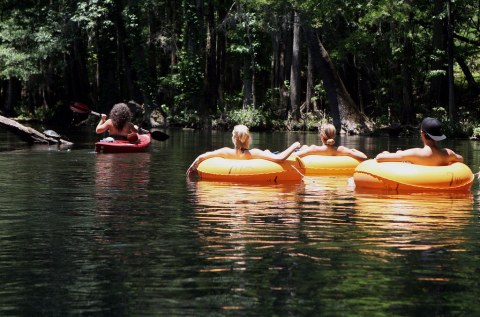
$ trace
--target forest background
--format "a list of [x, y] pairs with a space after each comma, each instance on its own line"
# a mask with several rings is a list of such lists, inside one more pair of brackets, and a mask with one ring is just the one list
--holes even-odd
[[445, 122], [448, 134], [459, 136], [480, 137], [479, 78], [480, 1], [474, 0], [288, 0], [37, 0], [1, 0], [0, 5], [0, 111], [4, 116], [70, 125], [72, 115], [67, 106], [74, 101], [86, 103], [97, 111], [107, 113], [114, 103], [131, 101], [141, 105], [144, 113], [172, 126], [199, 128], [231, 128], [233, 124], [243, 123], [254, 129], [315, 130], [320, 122], [330, 121], [347, 133], [366, 133], [383, 129], [405, 133], [413, 129], [424, 116], [434, 116]]

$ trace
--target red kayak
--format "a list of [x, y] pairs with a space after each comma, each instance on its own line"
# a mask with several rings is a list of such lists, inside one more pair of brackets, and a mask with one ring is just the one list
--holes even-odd
[[146, 152], [151, 142], [151, 137], [150, 132], [146, 134], [140, 134], [138, 142], [132, 143], [126, 140], [117, 140], [110, 142], [102, 141], [95, 143], [95, 151], [98, 153], [127, 153]]

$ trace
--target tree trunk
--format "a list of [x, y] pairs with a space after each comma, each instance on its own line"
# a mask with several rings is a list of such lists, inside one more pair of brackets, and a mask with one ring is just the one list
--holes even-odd
[[297, 11], [294, 12], [293, 29], [292, 62], [291, 66], [290, 81], [290, 98], [292, 118], [296, 121], [300, 121], [301, 80], [300, 71], [301, 73], [300, 64], [301, 55], [300, 48], [300, 17]]
[[[158, 31], [158, 26], [159, 22], [155, 14], [151, 8], [148, 12], [148, 35], [147, 58], [148, 56], [147, 65], [148, 65], [147, 70], [148, 76], [152, 83], [158, 83], [157, 67], [158, 61], [156, 51], [155, 43]], [[157, 102], [159, 100], [154, 100]]]
[[[442, 56], [436, 56], [432, 63], [431, 67], [433, 71], [439, 71], [433, 77], [431, 81], [430, 95], [435, 107], [440, 107], [446, 105], [447, 88], [446, 90], [447, 83], [445, 74], [440, 73], [447, 70], [444, 68], [445, 60]], [[445, 0], [434, 0], [434, 13], [435, 17], [433, 27], [433, 34], [432, 38], [433, 50], [436, 52], [444, 52], [446, 49], [444, 33], [444, 19], [439, 18], [444, 14], [444, 6]]]
[[480, 93], [480, 86], [475, 80], [468, 66], [463, 58], [459, 56], [456, 56], [455, 59], [461, 68], [464, 74], [468, 84], [469, 89], [475, 94], [476, 94]]
[[213, 113], [216, 109], [217, 100], [218, 78], [216, 70], [216, 45], [217, 37], [214, 8], [213, 0], [208, 0], [207, 25], [206, 54], [206, 60], [205, 73], [203, 85], [204, 102], [207, 110], [207, 114]]
[[[190, 62], [194, 64], [195, 69], [198, 67], [205, 67], [206, 63], [205, 59], [206, 57], [206, 40], [204, 37], [207, 33], [205, 28], [204, 13], [204, 4], [202, 0], [186, 0], [183, 5], [185, 10], [184, 14], [184, 18], [186, 22], [182, 30], [185, 43], [186, 57]], [[210, 129], [211, 125], [210, 118], [207, 105], [205, 103], [205, 97], [204, 84], [201, 79], [197, 78], [192, 82], [195, 86], [190, 89], [195, 91], [190, 94], [190, 104], [195, 105], [200, 117], [200, 124], [203, 129]], [[203, 74], [205, 77], [205, 69], [203, 69]], [[197, 63], [197, 58], [199, 59], [198, 64]]]
[[[224, 113], [227, 111], [224, 94], [225, 89], [226, 77], [225, 70], [226, 72], [226, 47], [227, 37], [226, 32], [224, 28], [220, 28], [217, 33], [217, 39], [216, 52], [217, 60], [216, 64], [217, 68], [216, 71], [218, 79], [218, 91], [217, 89], [218, 105], [219, 109], [224, 109]], [[226, 8], [226, 4], [224, 0], [219, 3], [218, 12], [219, 20], [223, 22], [227, 14]]]
[[338, 96], [336, 92], [336, 85], [332, 71], [329, 67], [326, 56], [321, 55], [324, 53], [324, 49], [317, 36], [315, 30], [309, 26], [304, 26], [304, 34], [305, 34], [307, 43], [313, 55], [314, 66], [317, 72], [320, 76], [323, 82], [323, 84], [326, 90], [330, 108], [330, 114], [333, 120], [333, 124], [336, 128], [339, 132], [342, 127], [338, 101]]
[[448, 80], [449, 104], [448, 102], [449, 116], [450, 120], [452, 123], [457, 121], [457, 115], [455, 103], [454, 88], [454, 72], [453, 68], [454, 58], [453, 25], [451, 7], [451, 0], [447, 0], [447, 30], [448, 30], [447, 34], [448, 38], [447, 42], [448, 52]]
[[247, 106], [252, 105], [252, 90], [251, 92], [252, 85], [252, 81], [251, 70], [250, 66], [251, 64], [247, 57], [244, 57], [243, 72], [243, 108], [245, 109]]
[[70, 28], [73, 34], [79, 34], [74, 37], [70, 51], [65, 57], [67, 66], [65, 70], [65, 77], [66, 95], [70, 97], [71, 101], [77, 101], [88, 104], [92, 103], [91, 97], [89, 94], [91, 90], [89, 82], [87, 67], [87, 59], [86, 44], [77, 23], [71, 23]]
[[[305, 109], [306, 107], [305, 112], [307, 113], [311, 111], [311, 104], [313, 93], [313, 64], [312, 55], [310, 49], [310, 47], [308, 47], [307, 58], [307, 83], [306, 88]], [[316, 112], [316, 109], [313, 110]]]
[[335, 68], [328, 54], [316, 32], [312, 27], [305, 25], [304, 30], [307, 39], [307, 43], [310, 47], [313, 54], [314, 66], [321, 77], [326, 90], [330, 107], [330, 114], [333, 119], [333, 123], [339, 132], [343, 129], [348, 133], [361, 133], [371, 131], [372, 124], [368, 118], [362, 113], [358, 109], [356, 105], [346, 90], [344, 85]]
[[255, 54], [255, 50], [253, 46], [252, 36], [249, 21], [245, 20], [244, 22], [246, 26], [247, 39], [248, 51], [249, 52], [248, 57], [244, 59], [244, 96], [243, 107], [251, 105], [256, 109], [256, 98], [255, 89], [256, 85], [255, 78], [256, 63]]
[[[402, 123], [404, 124], [411, 125], [415, 123], [415, 116], [413, 100], [412, 68], [414, 56], [413, 44], [410, 38], [407, 34], [404, 34], [403, 39], [403, 54], [402, 81], [402, 94], [403, 98], [402, 117]], [[411, 28], [411, 23], [406, 24]], [[410, 16], [410, 21], [414, 18]], [[414, 31], [410, 29], [409, 31]]]
[[[117, 42], [116, 40], [117, 46], [116, 51], [118, 52], [117, 65], [117, 73], [119, 77], [119, 82], [120, 96], [128, 100], [135, 100], [140, 101], [138, 97], [135, 93], [133, 72], [132, 71], [132, 62], [129, 55], [129, 49], [127, 43], [127, 33], [122, 16], [121, 8], [117, 8], [115, 11], [115, 23]], [[140, 45], [134, 49], [143, 51], [143, 46]], [[144, 58], [140, 59], [142, 64], [146, 62]], [[141, 75], [147, 76], [147, 74], [143, 74]]]
[[[272, 96], [272, 105], [276, 106], [275, 110], [283, 112], [284, 106], [283, 102], [284, 84], [284, 74], [283, 70], [284, 64], [284, 58], [282, 40], [282, 29], [278, 28], [274, 28], [272, 36], [272, 55], [271, 70], [270, 87], [272, 92], [276, 92]], [[275, 21], [279, 24], [278, 20], [280, 17], [275, 17]]]
[[[97, 52], [97, 70], [96, 83], [98, 94], [98, 109], [104, 112], [106, 112], [110, 110], [112, 106], [120, 100], [118, 80], [116, 73], [117, 58], [118, 56], [116, 41], [116, 33], [114, 27], [105, 27], [97, 29], [98, 35], [96, 40]], [[111, 16], [115, 13], [110, 12], [109, 16]], [[110, 18], [111, 22], [115, 19]]]
[[6, 92], [8, 88], [8, 81], [0, 79], [0, 114], [3, 112], [5, 103], [6, 93]]
[[6, 93], [6, 100], [4, 109], [4, 113], [8, 116], [14, 116], [15, 114], [15, 108], [18, 104], [21, 98], [21, 88], [22, 88], [20, 80], [14, 77], [10, 77], [8, 81], [8, 87]]
[[292, 60], [292, 51], [293, 53], [292, 44], [292, 30], [290, 26], [292, 20], [291, 11], [284, 18], [284, 23], [282, 23], [282, 30], [281, 63], [280, 72], [281, 70], [280, 92], [281, 104], [281, 108], [285, 110], [285, 116], [287, 119], [291, 108], [289, 95], [290, 93], [285, 84], [285, 80], [290, 79], [290, 75]]
[[60, 138], [59, 139], [50, 137], [30, 127], [27, 127], [21, 124], [14, 120], [7, 118], [3, 116], [0, 116], [0, 126], [4, 127], [8, 130], [17, 135], [23, 140], [31, 144], [35, 143], [52, 144], [60, 144], [69, 146], [74, 143], [64, 140]]
[[356, 89], [357, 91], [359, 108], [360, 112], [365, 113], [365, 102], [364, 97], [363, 82], [362, 73], [359, 71], [357, 71], [356, 59], [354, 57], [353, 59], [353, 65], [354, 65], [353, 69], [356, 73], [355, 80], [356, 78]]

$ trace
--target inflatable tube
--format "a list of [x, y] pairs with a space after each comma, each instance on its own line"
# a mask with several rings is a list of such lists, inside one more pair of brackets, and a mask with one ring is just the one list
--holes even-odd
[[197, 169], [199, 175], [201, 179], [208, 180], [235, 182], [274, 182], [299, 181], [302, 179], [303, 167], [298, 159], [290, 158], [281, 163], [277, 163], [262, 159], [257, 159], [239, 160], [216, 157], [207, 159], [201, 162]]
[[398, 191], [403, 190], [419, 190], [456, 191], [469, 191], [475, 177], [469, 167], [462, 163], [456, 163], [446, 166], [426, 166], [400, 162], [384, 162], [380, 163], [375, 160], [368, 160], [359, 164], [355, 170], [354, 175], [354, 181], [357, 188], [394, 190]]
[[355, 169], [360, 162], [356, 159], [352, 157], [348, 156], [336, 156], [314, 155], [307, 155], [299, 159], [304, 166], [305, 170], [305, 175], [352, 175]]
[[127, 153], [146, 152], [151, 142], [151, 137], [150, 132], [146, 134], [139, 134], [139, 140], [135, 143], [131, 143], [125, 140], [116, 140], [113, 142], [108, 142], [102, 141], [95, 143], [95, 151], [98, 153]]

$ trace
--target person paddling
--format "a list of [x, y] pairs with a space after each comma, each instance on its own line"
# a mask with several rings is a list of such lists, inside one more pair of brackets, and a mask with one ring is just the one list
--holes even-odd
[[400, 150], [394, 153], [392, 153], [385, 151], [377, 155], [375, 159], [379, 162], [396, 161], [406, 161], [414, 164], [432, 166], [444, 166], [456, 162], [463, 162], [463, 157], [452, 150], [445, 148], [439, 148], [437, 142], [446, 139], [446, 136], [442, 133], [441, 124], [436, 118], [427, 117], [423, 119], [420, 128], [420, 132], [421, 138], [424, 144], [424, 148], [415, 148], [404, 150]]
[[355, 149], [351, 149], [344, 146], [335, 147], [336, 128], [331, 124], [325, 124], [320, 129], [320, 138], [322, 142], [322, 146], [314, 145], [308, 146], [306, 145], [302, 146], [298, 152], [296, 152], [296, 156], [303, 157], [307, 155], [314, 155], [337, 156], [350, 156], [360, 161], [366, 160], [367, 156], [362, 152]]
[[243, 160], [252, 159], [263, 159], [275, 162], [281, 162], [286, 160], [296, 149], [300, 148], [300, 143], [296, 142], [282, 152], [277, 154], [273, 153], [268, 150], [253, 149], [249, 149], [251, 139], [249, 129], [244, 125], [236, 125], [232, 132], [232, 141], [234, 145], [234, 148], [230, 148], [226, 147], [202, 154], [197, 157], [187, 170], [186, 175], [190, 176], [197, 172], [197, 168], [200, 163], [208, 158], [219, 157], [230, 159], [239, 159]]
[[130, 142], [135, 143], [138, 139], [138, 127], [131, 123], [132, 114], [128, 106], [124, 103], [119, 103], [114, 105], [110, 112], [109, 117], [111, 118], [107, 119], [107, 114], [102, 114], [99, 122], [96, 128], [96, 133], [100, 134], [106, 131], [109, 133], [109, 138], [105, 139], [107, 141], [111, 140], [113, 142], [114, 139], [119, 140], [127, 140]]

